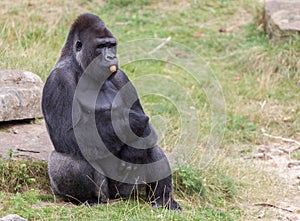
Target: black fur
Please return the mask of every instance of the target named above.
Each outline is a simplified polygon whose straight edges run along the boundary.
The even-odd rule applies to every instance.
[[[105,58],[107,68],[112,64],[118,64],[116,53],[116,40],[100,18],[91,14],[83,14],[77,18],[71,28],[62,51],[61,55],[47,79],[43,91],[42,108],[49,135],[55,148],[49,158],[49,175],[53,192],[73,202],[87,202],[92,204],[106,201],[110,198],[123,197],[129,197],[135,189],[134,185],[120,182],[110,179],[95,170],[86,160],[81,152],[75,137],[72,121],[72,104],[75,90],[81,76],[90,63],[98,56]],[[98,95],[95,110],[95,119],[98,132],[110,152],[124,161],[137,164],[145,164],[155,162],[166,157],[155,140],[145,144],[149,149],[136,149],[122,142],[115,133],[112,125],[110,111],[113,100],[117,93],[125,84],[130,82],[125,73],[119,69],[105,81]],[[161,206],[172,210],[176,209],[181,210],[181,206],[172,198],[172,179],[171,175],[166,178],[146,185],[147,196],[153,206]],[[138,99],[130,109],[129,120],[132,131],[139,137],[146,137],[153,129],[149,123],[149,118],[144,112]],[[137,188],[142,187],[138,184]],[[156,171],[148,171],[152,173]]]

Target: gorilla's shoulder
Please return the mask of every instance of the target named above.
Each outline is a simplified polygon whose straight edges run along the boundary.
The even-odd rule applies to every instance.
[[[76,70],[70,62],[66,61],[58,61],[50,73],[47,79],[46,84],[48,83],[48,84],[52,83],[59,84],[76,84],[77,78],[78,80],[78,75],[79,75]]]

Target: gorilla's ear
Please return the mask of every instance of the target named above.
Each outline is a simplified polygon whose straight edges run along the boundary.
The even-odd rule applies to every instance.
[[[76,47],[76,52],[77,52],[81,51],[82,47],[82,42],[78,40],[77,42],[76,40],[75,49]]]

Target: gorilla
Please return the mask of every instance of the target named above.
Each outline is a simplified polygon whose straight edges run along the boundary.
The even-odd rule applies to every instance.
[[[181,210],[180,206],[172,197],[172,176],[170,172],[166,177],[158,175],[170,169],[164,153],[157,143],[157,137],[148,117],[144,112],[135,89],[123,71],[119,69],[116,53],[117,41],[101,19],[95,15],[87,13],[78,17],[72,25],[60,55],[44,86],[42,100],[42,109],[48,132],[55,149],[49,156],[48,172],[52,189],[55,194],[61,196],[64,200],[76,203],[87,203],[91,205],[105,203],[110,199],[131,197],[133,193],[143,194],[151,204],[153,208],[161,207],[173,210]],[[146,165],[164,162],[149,169]],[[128,177],[134,178],[138,182],[132,182]],[[125,93],[119,93],[126,87]]]

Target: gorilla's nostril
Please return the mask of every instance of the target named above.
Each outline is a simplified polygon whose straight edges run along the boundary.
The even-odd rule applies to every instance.
[[[106,58],[108,60],[112,60],[116,57],[115,56],[107,55]]]

